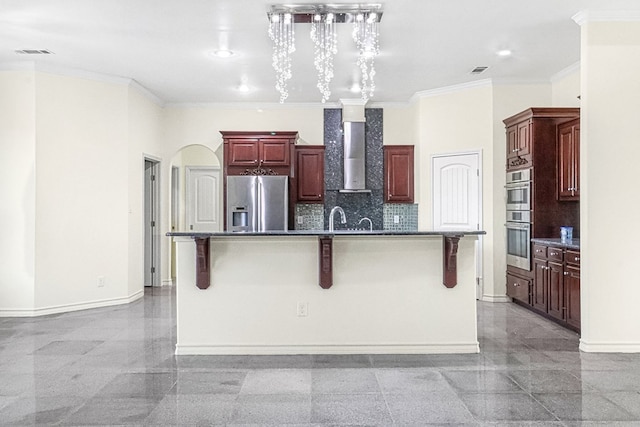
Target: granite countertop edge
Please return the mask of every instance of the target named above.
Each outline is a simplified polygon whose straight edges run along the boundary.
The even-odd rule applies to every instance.
[[[477,235],[485,235],[486,231],[402,231],[380,230],[366,231],[368,230],[337,230],[333,231],[323,230],[293,230],[289,231],[244,232],[168,232],[165,236],[176,237],[191,237],[196,238],[219,237],[241,237],[272,236],[276,237],[281,236],[317,236],[321,237],[326,236],[330,237],[337,236],[454,236]]]
[[[571,249],[575,249],[580,250],[580,238],[575,238],[571,240],[563,242],[560,238],[531,238],[532,242],[551,246],[564,248]]]

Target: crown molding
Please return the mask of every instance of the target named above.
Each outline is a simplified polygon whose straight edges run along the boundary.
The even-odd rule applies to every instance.
[[[137,91],[146,98],[154,103],[160,107],[164,107],[165,103],[163,100],[148,89],[135,80],[131,78],[129,82],[129,87]]]
[[[579,61],[575,63],[553,75],[552,75],[550,79],[551,83],[555,83],[575,73],[580,71],[581,62]]]
[[[575,14],[572,18],[577,24],[581,26],[590,22],[636,22],[640,21],[640,11],[634,10],[584,10]]]
[[[164,101],[134,80],[130,78],[126,78],[88,71],[80,69],[67,68],[33,61],[17,61],[11,62],[0,63],[0,71],[23,71],[38,72],[66,77],[70,77],[90,80],[98,82],[128,86],[135,89],[148,99],[160,106],[164,106]]]
[[[484,87],[491,86],[493,80],[489,79],[484,79],[475,81],[456,85],[449,86],[433,89],[416,92],[410,99],[410,103],[417,99],[430,97],[459,92],[474,88]]]

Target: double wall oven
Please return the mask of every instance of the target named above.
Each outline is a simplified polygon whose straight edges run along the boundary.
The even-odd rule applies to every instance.
[[[530,242],[531,234],[531,169],[525,169],[523,170],[508,172],[505,186],[506,194],[506,209],[507,265],[530,271],[531,269],[531,246]]]

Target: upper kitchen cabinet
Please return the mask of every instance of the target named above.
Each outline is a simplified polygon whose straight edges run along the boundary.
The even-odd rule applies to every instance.
[[[270,170],[260,173],[272,173],[284,175],[289,175],[292,153],[297,137],[297,132],[253,132],[231,131],[222,131],[224,146],[224,163],[227,174],[233,175],[246,172],[249,168],[262,169],[269,168]]]
[[[383,147],[384,153],[384,203],[414,203],[414,145],[389,145]]]
[[[296,155],[297,198],[297,202],[310,203],[322,203],[324,200],[324,158],[325,146],[297,146],[295,151]]]
[[[576,119],[558,126],[558,200],[575,201],[579,200],[580,192],[580,120]]]
[[[530,163],[531,159],[531,140],[532,118],[521,122],[508,127],[507,128],[507,168],[516,169],[527,161]]]
[[[557,125],[578,118],[580,114],[580,108],[530,108],[504,120],[507,136],[506,170],[509,171],[540,166],[544,169],[549,162],[542,160],[544,164],[536,164],[536,159],[555,156],[556,135]],[[555,171],[551,168],[548,172],[555,177]]]

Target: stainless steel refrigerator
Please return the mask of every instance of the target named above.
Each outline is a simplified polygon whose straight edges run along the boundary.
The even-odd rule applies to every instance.
[[[227,176],[227,231],[240,232],[255,232],[287,230],[288,214],[288,177],[284,176]]]

